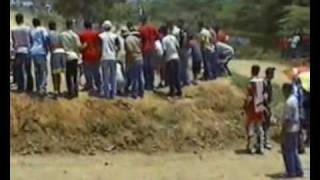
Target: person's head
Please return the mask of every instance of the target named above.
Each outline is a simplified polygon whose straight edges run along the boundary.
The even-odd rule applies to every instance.
[[[67,30],[72,30],[73,26],[73,21],[71,20],[66,20],[66,26]]]
[[[32,21],[33,26],[35,27],[39,27],[41,24],[40,20],[38,18],[34,18]]]
[[[56,22],[54,21],[50,21],[48,24],[49,30],[53,31],[57,29],[56,24]]]
[[[258,76],[260,72],[260,66],[258,65],[253,65],[251,68],[251,76]]]
[[[199,21],[198,24],[199,29],[204,28],[204,26],[205,26],[203,21]]]
[[[105,20],[102,25],[102,28],[106,31],[111,31],[112,29],[112,25],[111,21],[107,20]]]
[[[173,29],[173,28],[175,24],[173,20],[167,20],[166,24],[167,28]]]
[[[127,25],[127,29],[131,32],[136,31],[136,30],[132,22],[128,21],[130,22],[127,22],[126,27]]]
[[[148,17],[147,16],[143,16],[141,19],[141,24],[143,25],[147,24],[148,20]]]
[[[24,22],[24,18],[23,14],[19,13],[15,15],[15,20],[18,25],[25,23]]]
[[[220,33],[219,32],[221,29],[219,25],[216,25],[215,27],[214,25],[214,29],[216,33]]]
[[[179,19],[177,23],[177,26],[180,28],[184,28],[185,22],[183,19]]]
[[[274,78],[274,74],[275,68],[273,67],[268,67],[265,72],[266,79],[271,80]]]
[[[292,94],[293,90],[293,85],[289,83],[284,83],[282,87],[282,92],[285,98],[287,98]]]
[[[195,38],[195,37],[194,33],[189,33],[188,36],[188,41],[196,39]]]
[[[166,26],[161,26],[159,29],[159,33],[163,35],[164,36],[166,36],[168,33],[168,27]]]
[[[87,20],[85,21],[84,22],[84,28],[87,29],[92,29],[92,22],[88,20]]]

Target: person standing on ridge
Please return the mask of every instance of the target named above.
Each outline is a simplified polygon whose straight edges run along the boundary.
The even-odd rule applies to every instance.
[[[15,54],[14,73],[16,78],[17,86],[17,90],[20,92],[29,91],[27,92],[32,92],[33,90],[33,78],[31,70],[32,64],[31,55],[30,57],[31,40],[30,27],[24,24],[24,18],[23,14],[18,13],[17,15],[16,13],[15,19],[17,26],[12,29],[11,33],[13,50]]]
[[[37,93],[42,96],[46,94],[47,89],[47,77],[48,73],[47,64],[47,55],[49,50],[48,37],[48,33],[45,28],[41,26],[41,23],[39,19],[35,18],[32,21],[33,27],[31,30],[31,43],[32,41],[30,52],[34,65],[35,76]]]
[[[182,95],[181,85],[180,76],[180,70],[179,49],[179,43],[175,36],[169,32],[172,32],[172,29],[168,28],[163,28],[163,32],[164,36],[162,40],[163,47],[165,60],[166,60],[166,67],[165,69],[166,73],[166,77],[169,87],[169,91],[168,95],[171,96],[177,96],[181,97]]]
[[[92,24],[90,21],[86,21],[85,20],[84,25],[85,30],[81,31],[79,35],[81,43],[85,45],[83,50],[82,51],[83,66],[86,80],[87,89],[89,90],[89,94],[92,93],[100,94],[101,88],[101,78],[99,69],[100,69],[101,47],[101,40],[99,37],[99,33],[92,28]]]
[[[117,74],[117,52],[119,51],[120,47],[120,43],[117,34],[113,33],[112,30],[112,26],[113,28],[111,21],[107,20],[105,21],[104,21],[102,26],[104,30],[99,36],[102,42],[102,52],[101,61],[102,71],[103,87],[103,91],[104,97],[108,99],[112,99],[116,96],[117,88],[116,76]]]
[[[61,77],[62,73],[65,73],[66,69],[66,54],[62,44],[60,33],[57,30],[56,22],[53,21],[49,22],[49,45],[51,56],[50,62],[53,85],[53,88],[56,96],[61,95]]]
[[[78,97],[79,86],[78,83],[78,64],[80,57],[80,51],[83,47],[80,41],[80,39],[78,35],[73,31],[73,21],[67,19],[66,24],[66,29],[65,31],[61,33],[61,39],[63,47],[66,52],[67,56],[66,69],[66,80],[68,92],[68,96],[69,98],[73,98]]]
[[[142,20],[142,24],[140,28],[139,27],[139,32],[141,37],[142,43],[142,49],[144,65],[145,85],[145,89],[148,90],[153,90],[154,88],[154,78],[155,70],[156,52],[155,43],[159,38],[159,34],[157,28],[152,25],[147,23],[147,17],[143,17]]]

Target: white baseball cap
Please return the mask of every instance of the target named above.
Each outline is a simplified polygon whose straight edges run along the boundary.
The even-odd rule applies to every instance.
[[[105,20],[102,25],[103,28],[112,28],[112,25],[111,21],[107,20]]]

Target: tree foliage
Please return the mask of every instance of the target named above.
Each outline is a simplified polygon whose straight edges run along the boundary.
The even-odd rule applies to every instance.
[[[310,32],[310,8],[308,7],[304,7],[295,5],[285,6],[285,11],[287,12],[283,18],[282,18],[278,21],[281,27],[279,34],[289,34],[295,32],[293,31],[302,30],[308,33]]]

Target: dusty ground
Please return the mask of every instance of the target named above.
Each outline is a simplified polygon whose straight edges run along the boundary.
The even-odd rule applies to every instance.
[[[44,179],[49,180],[101,180],[109,179],[118,180],[211,180],[259,180],[280,179],[277,176],[283,172],[283,163],[278,147],[263,156],[258,155],[252,156],[242,154],[240,150],[232,151],[222,151],[208,152],[200,154],[189,153],[185,154],[169,153],[164,154],[146,155],[134,153],[108,154],[102,154],[94,156],[55,155],[49,156],[15,156],[11,157],[11,180],[25,180],[27,179],[40,180]],[[310,179],[310,155],[309,154],[301,156],[303,163],[306,176],[304,180]]]

